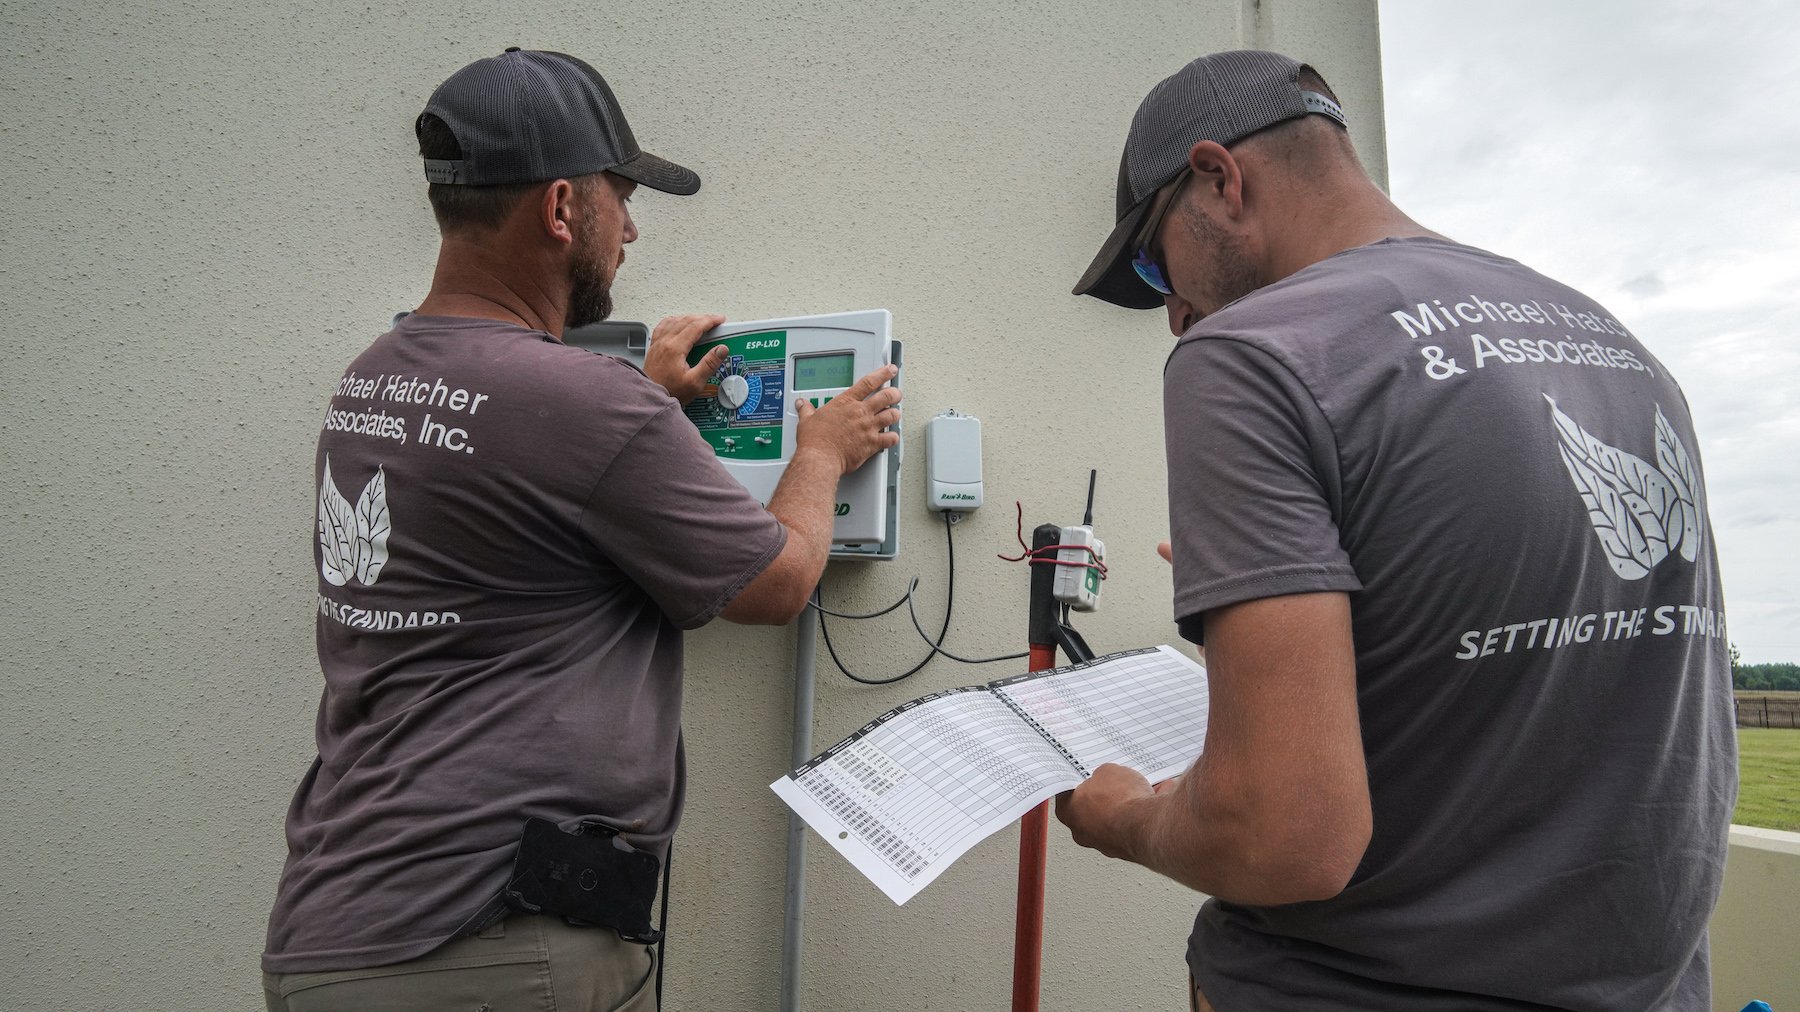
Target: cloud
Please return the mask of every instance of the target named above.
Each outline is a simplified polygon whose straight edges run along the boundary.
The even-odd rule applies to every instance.
[[[1677,0],[1587,2],[1383,0],[1381,15],[1391,190],[1397,202],[1427,226],[1531,265],[1587,292],[1623,320],[1683,385],[1699,438],[1734,640],[1756,661],[1800,660],[1800,586],[1788,569],[1800,552],[1800,292],[1800,120],[1786,109],[1787,96],[1800,94],[1800,5],[1768,0],[1719,4]]]
[[[1775,513],[1766,513],[1751,513],[1738,515],[1733,520],[1733,526],[1740,528],[1754,528],[1766,526],[1794,518]]]

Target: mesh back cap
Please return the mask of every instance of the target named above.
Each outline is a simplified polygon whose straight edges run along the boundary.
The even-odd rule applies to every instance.
[[[499,56],[478,60],[456,72],[435,90],[414,127],[417,132],[428,114],[444,121],[461,148],[461,159],[425,159],[425,176],[431,183],[479,186],[539,182],[609,171],[660,191],[684,195],[696,192],[701,182],[693,171],[641,150],[612,91],[598,72],[580,59],[560,53],[512,48]]]
[[[1242,50],[1217,53],[1196,59],[1156,85],[1141,102],[1133,118],[1121,160],[1116,193],[1116,226],[1072,293],[1093,296],[1122,307],[1138,309],[1161,308],[1163,298],[1139,278],[1129,264],[1137,251],[1130,246],[1142,227],[1155,193],[1183,170],[1193,144],[1207,139],[1226,146],[1276,124],[1316,113],[1345,125],[1342,109],[1326,95],[1301,89],[1298,82],[1303,63],[1275,52]]]

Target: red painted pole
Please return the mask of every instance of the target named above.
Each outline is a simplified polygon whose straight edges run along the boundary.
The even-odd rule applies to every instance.
[[[1012,1006],[1012,1012],[1036,1012],[1039,1008],[1046,870],[1049,823],[1049,801],[1032,808],[1021,820],[1020,858],[1018,871]],[[1030,645],[1029,671],[1044,670],[1055,666],[1055,646],[1034,643]]]

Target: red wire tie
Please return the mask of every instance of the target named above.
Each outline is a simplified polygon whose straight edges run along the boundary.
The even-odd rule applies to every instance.
[[[997,553],[997,557],[1005,561],[1014,562],[1025,561],[1032,565],[1058,565],[1098,570],[1101,580],[1107,579],[1107,567],[1090,545],[1049,545],[1037,550],[1031,549],[1022,539],[1022,504],[1016,500],[1015,505],[1017,513],[1015,534],[1022,550],[1019,556],[1008,556]],[[1088,552],[1089,561],[1062,560],[1045,556],[1063,550],[1078,550]]]

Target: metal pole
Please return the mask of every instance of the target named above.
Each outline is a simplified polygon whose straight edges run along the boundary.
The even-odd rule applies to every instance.
[[[1018,868],[1012,1001],[1011,1012],[1035,1012],[1039,1009],[1049,816],[1048,801],[1033,808],[1021,821],[1020,858]],[[1054,566],[1031,564],[1028,610],[1029,671],[1044,670],[1055,666],[1056,651],[1053,629],[1057,618],[1053,593]],[[1059,542],[1060,528],[1053,525],[1042,525],[1034,529],[1033,554]]]
[[[788,854],[785,898],[780,1008],[784,1012],[798,1012],[805,887],[805,822],[790,810],[787,842]],[[808,605],[796,621],[794,719],[790,768],[797,768],[811,758],[810,734],[813,722],[816,644],[818,613]]]
[[[1035,807],[1022,818],[1017,893],[1012,1008],[1013,1012],[1038,1012],[1041,987],[1042,941],[1044,914],[1049,823],[1049,801]],[[1043,670],[1055,666],[1055,648],[1032,644],[1029,670]]]

